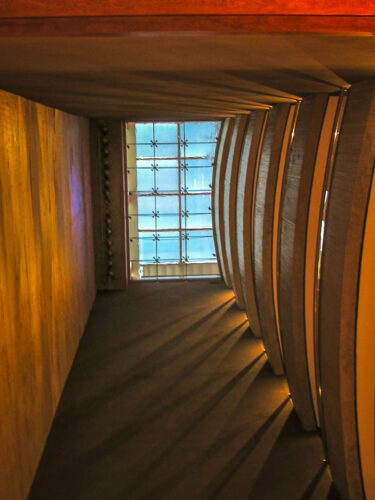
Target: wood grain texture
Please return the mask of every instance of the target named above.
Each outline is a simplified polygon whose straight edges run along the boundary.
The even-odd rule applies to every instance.
[[[254,267],[254,291],[256,302],[258,306],[259,321],[263,339],[270,363],[276,374],[280,374],[284,372],[279,336],[277,316],[278,312],[276,310],[278,298],[274,293],[275,287],[274,281],[275,277],[273,257],[275,215],[278,218],[279,203],[276,199],[276,192],[279,175],[283,176],[286,149],[290,141],[291,125],[291,114],[294,110],[294,106],[280,104],[271,110],[261,154],[255,194],[254,221],[254,247],[253,251]]]
[[[90,130],[92,166],[92,181],[95,243],[96,279],[97,289],[126,289],[128,285],[128,255],[126,242],[127,238],[127,217],[125,161],[123,154],[125,138],[121,120],[92,120]]]
[[[342,498],[364,498],[361,481],[357,437],[355,387],[355,357],[358,290],[363,234],[370,187],[374,167],[375,149],[375,83],[353,85],[349,94],[342,125],[328,202],[321,272],[319,338],[320,369],[324,433],[330,466],[334,480]]]
[[[323,94],[306,98],[302,102],[297,121],[294,140],[292,144],[289,160],[285,168],[283,191],[280,213],[279,264],[280,268],[279,281],[279,294],[280,330],[283,348],[285,369],[294,404],[296,411],[305,430],[312,430],[316,428],[316,423],[313,406],[309,377],[307,359],[305,329],[305,258],[310,195],[314,171],[316,154],[328,99],[327,94]]]
[[[254,208],[254,198],[258,167],[259,155],[262,144],[264,130],[267,119],[268,112],[264,111],[258,111],[251,114],[248,120],[243,142],[239,166],[237,193],[236,220],[237,246],[239,272],[243,296],[250,327],[255,336],[261,337],[261,331],[257,304],[255,295],[254,282],[253,256],[254,250],[253,226]]]
[[[227,287],[231,288],[231,278],[229,272],[228,261],[225,244],[224,213],[224,184],[227,166],[228,156],[230,145],[234,127],[234,118],[230,118],[225,121],[219,142],[216,163],[213,175],[215,176],[213,196],[213,202],[214,214],[213,218],[214,226],[214,232],[216,235],[216,243],[217,256],[222,276]]]
[[[369,15],[359,16],[349,15],[229,15],[176,15],[104,16],[67,17],[63,16],[58,17],[0,18],[0,36],[20,37],[24,36],[31,37],[45,36],[52,37],[112,35],[130,35],[140,33],[189,33],[193,32],[214,33],[353,33],[373,33],[375,29],[375,16]]]
[[[237,244],[236,221],[237,190],[238,182],[239,165],[242,146],[248,118],[248,115],[236,117],[230,144],[224,182],[224,196],[223,200],[224,206],[223,214],[224,224],[224,237],[225,249],[228,262],[228,269],[237,304],[241,309],[245,309],[245,303],[242,290],[238,258]]]
[[[88,121],[0,91],[0,156],[2,160],[0,171],[0,362],[1,369],[0,386],[0,491],[3,498],[15,500],[26,498],[45,443],[58,401],[83,331],[95,295],[89,154]]]

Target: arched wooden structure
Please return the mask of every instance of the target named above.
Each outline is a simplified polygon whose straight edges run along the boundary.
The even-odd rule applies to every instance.
[[[213,174],[212,201],[213,231],[217,258],[222,276],[227,287],[231,288],[231,278],[229,273],[227,256],[226,251],[224,235],[224,182],[227,163],[230,143],[233,134],[234,122],[234,118],[227,118],[223,123],[218,144],[215,164]]]
[[[277,243],[277,236],[278,218],[280,203],[280,194],[278,189],[282,182],[285,160],[291,134],[295,107],[287,104],[281,104],[271,110],[260,160],[259,171],[255,188],[254,229],[254,264],[255,294],[258,307],[261,330],[268,357],[272,367],[276,374],[284,373],[282,358],[278,322],[277,271],[274,250]]]
[[[373,290],[374,275],[373,258],[370,254],[373,240],[373,191],[371,187],[374,170],[375,146],[375,84],[354,84],[348,98],[328,197],[321,271],[320,297],[319,350],[320,379],[322,399],[322,423],[328,456],[334,480],[343,499],[375,499],[374,476],[374,430],[374,328],[368,317],[373,307],[373,299],[370,295]]]
[[[253,248],[253,226],[254,204],[254,189],[256,182],[259,160],[259,155],[263,140],[264,132],[268,115],[268,111],[258,111],[251,114],[248,121],[243,143],[239,167],[237,190],[236,227],[237,252],[238,256],[239,272],[243,297],[246,310],[252,332],[257,336],[261,336],[261,331],[254,289]]]
[[[230,144],[225,174],[224,183],[223,211],[224,229],[225,251],[228,261],[228,268],[231,282],[236,298],[237,303],[240,308],[244,310],[245,306],[240,277],[237,247],[236,218],[237,192],[237,187],[239,168],[241,149],[248,119],[248,115],[243,115],[236,118]]]

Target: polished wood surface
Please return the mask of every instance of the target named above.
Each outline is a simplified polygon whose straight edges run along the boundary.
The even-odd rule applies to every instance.
[[[224,182],[224,197],[223,201],[224,207],[223,213],[224,225],[224,238],[226,254],[228,261],[228,269],[233,290],[235,294],[237,305],[242,309],[246,308],[243,294],[239,267],[237,245],[236,218],[237,192],[240,156],[245,132],[248,119],[248,115],[236,117],[233,132],[231,137]]]
[[[354,84],[350,91],[343,120],[328,201],[321,272],[319,334],[319,349],[324,435],[333,477],[342,498],[364,499],[360,468],[356,414],[356,332],[359,278],[365,219],[371,182],[374,168],[375,146],[375,87],[373,83]]]
[[[345,15],[255,15],[175,15],[110,16],[58,17],[0,18],[0,36],[20,37],[25,36],[31,37],[46,36],[52,37],[81,36],[130,35],[140,33],[189,33],[193,32],[230,33],[298,33],[373,33],[375,29],[375,17],[370,15],[359,16]]]
[[[283,191],[280,210],[279,265],[279,300],[280,330],[282,341],[285,367],[294,405],[303,427],[307,430],[312,430],[316,428],[316,423],[311,392],[306,351],[304,289],[305,291],[305,261],[309,208],[309,201],[315,166],[315,160],[328,99],[326,93],[316,96],[312,96],[303,100],[298,115],[295,132],[288,163],[285,168]]]
[[[373,172],[372,184],[366,216],[366,222],[361,259],[360,283],[358,301],[358,309],[356,331],[356,390],[357,402],[356,407],[361,468],[366,499],[371,500],[375,498],[375,396],[374,388],[375,384],[375,330],[373,318],[374,308],[375,282],[375,185]]]
[[[253,266],[254,246],[253,229],[254,207],[254,195],[258,169],[260,151],[262,146],[263,137],[268,115],[268,111],[258,111],[251,114],[248,121],[243,142],[239,167],[237,190],[236,225],[236,234],[239,272],[243,296],[250,327],[252,331],[256,336],[261,337],[261,332],[258,311],[254,287],[254,271]]]
[[[91,122],[90,130],[93,202],[95,245],[96,277],[97,289],[126,289],[128,285],[127,231],[126,170],[124,154],[125,150],[125,133],[121,122],[117,120],[96,120]]]
[[[213,201],[213,222],[216,252],[220,270],[224,281],[227,287],[231,288],[231,278],[229,273],[228,262],[225,245],[224,224],[224,183],[230,144],[234,126],[234,118],[225,119],[220,136],[220,140],[217,148],[217,152],[215,166],[213,171],[214,183],[212,195]]]
[[[22,17],[85,16],[90,15],[94,16],[109,15],[113,16],[122,15],[140,16],[145,15],[213,15],[231,15],[306,15],[373,15],[374,4],[372,0],[364,0],[360,3],[356,2],[348,3],[338,3],[334,0],[307,0],[300,2],[293,0],[276,0],[271,3],[264,0],[255,0],[250,3],[243,0],[225,0],[219,3],[215,0],[191,0],[187,2],[180,0],[160,0],[156,2],[152,0],[140,0],[133,2],[118,0],[111,0],[104,2],[97,0],[61,0],[53,3],[36,0],[13,0],[11,4],[0,6],[0,16],[5,18]]]
[[[89,133],[87,120],[58,111],[1,91],[0,96],[0,248],[0,440],[0,496],[5,499],[20,500],[26,498],[48,434],[58,401],[85,325],[95,295],[89,154]]]
[[[308,224],[306,238],[305,269],[305,288],[304,292],[305,308],[305,331],[306,353],[310,385],[315,417],[318,428],[320,425],[320,408],[318,356],[318,341],[317,337],[319,304],[318,298],[319,288],[319,274],[320,248],[326,188],[332,167],[335,150],[336,138],[340,130],[340,119],[343,109],[344,97],[337,96],[329,96],[320,135],[319,142],[315,155],[315,163],[309,203]]]
[[[369,32],[374,31],[374,5],[372,0],[353,3],[321,0],[298,2],[294,0],[269,2],[258,0],[251,2],[240,0],[219,2],[212,0],[186,2],[169,0],[158,1],[146,0],[135,2],[124,2],[120,0],[103,1],[95,0],[88,2],[84,0],[74,1],[45,2],[25,0],[14,0],[0,7],[0,33],[13,36],[26,35],[31,36],[42,33],[52,36],[84,34],[88,35],[103,34],[119,34],[141,32],[192,32],[196,31],[233,32],[348,32],[358,31]]]
[[[275,281],[277,277],[278,269],[274,269],[275,265],[273,252],[278,228],[274,226],[278,221],[280,201],[277,191],[278,181],[281,186],[284,169],[285,158],[290,139],[294,111],[295,107],[281,104],[271,110],[260,159],[259,172],[255,186],[254,229],[254,246],[253,250],[254,266],[254,293],[259,313],[259,321],[262,335],[270,363],[275,373],[280,374],[284,372],[278,323],[278,298],[275,292],[277,288]]]

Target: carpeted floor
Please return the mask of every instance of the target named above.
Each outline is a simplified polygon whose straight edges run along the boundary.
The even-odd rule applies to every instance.
[[[285,378],[272,375],[261,341],[253,336],[244,313],[236,307],[232,293],[219,281],[180,282],[132,284],[127,292],[99,292],[61,401],[29,499],[36,500],[190,499],[318,500],[337,498],[331,483],[329,470],[322,461],[324,455],[319,435],[301,431],[288,394]]]

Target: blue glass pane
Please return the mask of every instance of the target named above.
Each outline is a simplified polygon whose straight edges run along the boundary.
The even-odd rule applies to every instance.
[[[192,215],[190,213],[189,216],[182,219],[183,223],[183,227],[186,229],[205,228],[211,228],[212,226],[212,217],[211,213],[207,214]]]
[[[220,122],[186,122],[184,125],[184,138],[190,142],[213,142],[216,138],[219,133],[220,129]]]
[[[156,219],[157,230],[158,229],[178,229],[179,227],[179,215],[159,215]]]
[[[159,259],[165,262],[168,261],[180,261],[180,251],[179,232],[164,232],[162,233],[158,233],[157,251],[157,255]]]
[[[145,215],[152,214],[155,210],[155,197],[153,196],[144,196],[146,197],[139,196],[137,202],[138,200],[138,213],[141,214]]]
[[[164,169],[160,168],[156,173],[156,186],[160,192],[170,192],[168,191],[179,192],[179,182],[178,169]]]
[[[154,172],[150,168],[146,168],[144,167],[140,169],[137,169],[137,191],[147,192],[151,192],[154,187]]]
[[[210,213],[211,201],[211,194],[206,195],[186,195],[186,208],[190,214],[197,213]]]
[[[195,157],[205,159],[211,158],[213,162],[215,150],[215,144],[210,143],[208,144],[187,144],[184,148],[181,144],[181,156],[187,157],[187,158],[191,157]]]
[[[171,143],[169,142],[177,143],[177,123],[155,123],[155,140],[159,143]]]
[[[167,160],[163,159],[160,159],[156,160],[157,167],[160,169],[162,169],[167,168],[165,169],[173,168],[177,168],[178,166],[178,161],[177,159]]]
[[[138,228],[141,230],[147,230],[154,229],[156,228],[156,224],[155,219],[152,215],[146,215],[142,216],[138,216],[137,221],[138,219]],[[132,218],[134,217],[133,215]]]
[[[153,159],[154,155],[156,155],[155,148],[150,144],[145,144],[147,145],[137,143],[136,148],[136,154],[137,158],[144,157],[148,157],[146,158],[152,157]]]
[[[160,196],[156,198],[157,205],[157,209],[159,212],[159,214],[178,214],[179,212],[179,200],[178,196]]]
[[[212,167],[207,168],[191,168],[186,171],[186,177],[185,175],[186,183],[186,188],[190,191],[207,190],[211,190],[212,176]]]
[[[138,123],[135,125],[136,141],[138,143],[150,143],[153,139],[153,124],[151,123]]]
[[[187,167],[193,166],[198,167],[212,167],[214,160],[214,155],[203,158],[193,159],[188,159],[184,160],[184,165],[185,163]]]
[[[163,157],[170,158],[176,158],[178,155],[178,144],[176,143],[174,144],[158,144],[155,148],[155,156],[159,158]],[[158,160],[159,163],[162,160]]]
[[[139,233],[139,237],[138,241],[139,245],[139,260],[147,260],[152,261],[156,255],[156,243],[155,239],[151,236],[152,237],[146,237],[142,234],[144,233]]]
[[[189,238],[187,241],[187,253],[189,260],[201,261],[214,260],[216,259],[215,255],[215,249],[212,234],[211,232],[196,231],[198,232],[189,232]]]

